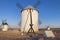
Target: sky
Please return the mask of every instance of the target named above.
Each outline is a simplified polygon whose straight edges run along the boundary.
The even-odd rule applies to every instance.
[[[0,0],[0,26],[2,22],[2,18],[3,20],[6,19],[6,20],[10,26],[11,28],[13,25],[14,29],[16,27],[20,27],[18,25],[21,19],[21,11],[22,9],[16,6],[18,5],[15,4],[20,3],[24,8],[27,7],[29,5],[35,6],[33,5],[35,5],[37,1],[40,1],[40,5],[38,5],[36,9],[39,11],[39,16],[38,17],[41,22],[41,26],[40,24],[39,28],[42,27],[43,27],[43,28],[48,26],[53,27],[60,27],[60,0],[4,0]]]

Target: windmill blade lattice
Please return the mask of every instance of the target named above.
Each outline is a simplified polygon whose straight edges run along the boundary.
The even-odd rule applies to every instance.
[[[23,9],[23,6],[19,3],[15,4],[21,9]]]
[[[38,1],[34,6],[36,9],[39,4],[40,6],[40,1]]]

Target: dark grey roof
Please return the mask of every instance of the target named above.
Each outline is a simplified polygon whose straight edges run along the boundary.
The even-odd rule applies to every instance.
[[[2,25],[9,25],[6,23],[2,23]]]

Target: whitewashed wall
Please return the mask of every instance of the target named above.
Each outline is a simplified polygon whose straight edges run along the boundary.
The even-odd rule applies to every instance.
[[[8,31],[8,25],[3,25],[2,31]]]
[[[29,13],[29,9],[26,9],[22,11],[21,32],[25,31],[25,32],[28,32],[29,29],[30,27],[30,13]],[[34,9],[32,10],[32,23],[33,23],[33,28],[35,32],[38,32],[38,11],[37,10],[34,10]],[[25,25],[26,20],[27,20],[26,26]],[[28,19],[27,19],[27,15],[28,15]],[[29,15],[28,14],[29,14]],[[25,26],[25,27],[24,27]]]

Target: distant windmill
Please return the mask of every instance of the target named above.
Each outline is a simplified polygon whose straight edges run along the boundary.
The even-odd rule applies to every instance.
[[[20,23],[22,27],[21,30],[23,33],[24,31],[30,33],[28,32],[33,32],[33,33],[38,31],[38,12],[40,12],[36,9],[34,8],[38,8],[37,7],[40,3],[40,1],[39,1],[32,7],[30,4],[27,8],[23,8],[23,6],[21,4],[17,3],[17,5],[21,10],[22,8],[21,14],[22,12],[22,18],[21,23]],[[30,27],[29,28],[29,26],[30,26]]]
[[[2,31],[7,31],[8,29],[8,23],[6,22],[6,18],[5,20],[2,20],[2,25],[1,23],[2,29]]]

